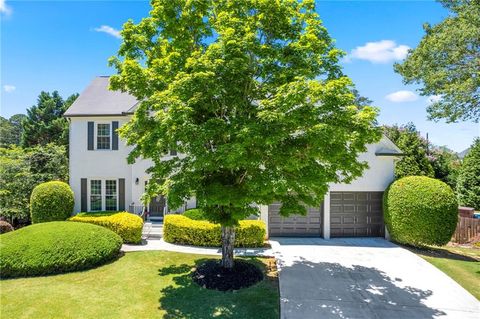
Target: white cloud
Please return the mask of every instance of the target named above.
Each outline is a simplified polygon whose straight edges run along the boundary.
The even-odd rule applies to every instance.
[[[107,25],[103,25],[98,28],[93,29],[98,32],[103,32],[108,34],[117,38],[121,38],[120,31],[114,28]]]
[[[14,91],[15,91],[16,87],[12,85],[4,85],[3,88],[5,92],[10,93]]]
[[[12,13],[12,9],[6,4],[6,0],[0,0],[0,13],[2,13],[6,15],[8,15]]]
[[[442,99],[441,95],[432,95],[434,96],[429,96],[427,99],[427,104],[431,105],[432,104],[438,102]]]
[[[373,63],[387,63],[395,61],[402,60],[407,56],[408,51],[410,47],[403,45],[397,45],[395,41],[389,40],[383,40],[376,42],[369,42],[362,46],[357,47],[354,49],[346,56],[345,61],[349,62],[354,59],[365,60],[369,61]]]
[[[414,92],[405,90],[401,90],[387,95],[386,98],[388,100],[395,103],[410,102],[417,101],[418,97]]]

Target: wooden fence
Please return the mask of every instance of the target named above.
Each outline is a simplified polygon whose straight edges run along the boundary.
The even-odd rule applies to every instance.
[[[465,217],[459,217],[457,227],[451,241],[453,241],[460,244],[464,244],[469,242],[475,237],[480,235],[480,219],[471,218]]]

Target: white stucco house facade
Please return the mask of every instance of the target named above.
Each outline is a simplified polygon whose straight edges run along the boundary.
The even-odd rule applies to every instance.
[[[141,199],[150,175],[145,171],[151,164],[150,160],[142,159],[131,165],[127,163],[127,157],[131,149],[118,136],[116,130],[130,119],[138,102],[135,98],[126,93],[108,91],[109,77],[96,77],[63,115],[68,119],[70,132],[69,151],[70,185],[75,195],[75,213],[86,211],[127,210],[136,213],[143,209]],[[269,236],[317,236],[326,238],[348,236],[385,236],[385,228],[383,223],[382,200],[382,193],[394,179],[394,164],[402,153],[388,138],[383,137],[379,142],[368,146],[368,151],[360,155],[360,159],[368,162],[369,167],[362,176],[349,184],[331,184],[322,206],[309,208],[308,216],[296,216],[285,218],[278,216],[279,203],[260,207],[260,218],[267,224]],[[163,214],[171,211],[162,196],[158,196],[147,208],[151,217],[161,218]],[[174,212],[180,213],[186,209],[195,207],[195,199],[191,199],[180,209]],[[177,154],[165,154],[166,159]]]

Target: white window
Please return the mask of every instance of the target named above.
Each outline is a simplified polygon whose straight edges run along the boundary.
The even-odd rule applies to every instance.
[[[99,123],[97,124],[96,137],[96,149],[101,150],[110,150],[111,148],[111,128],[109,123]]]
[[[94,180],[90,180],[90,207],[89,211],[114,211],[118,210],[118,187],[117,180],[114,179],[110,180],[104,180],[96,179]]]
[[[90,183],[90,211],[98,211],[102,210],[102,181],[100,180],[91,180]]]
[[[106,180],[105,183],[106,183],[105,190],[105,210],[108,211],[116,211],[117,209],[117,198],[118,200],[117,191],[117,181],[115,180]]]

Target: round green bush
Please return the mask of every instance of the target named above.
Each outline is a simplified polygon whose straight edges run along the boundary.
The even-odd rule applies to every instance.
[[[89,269],[106,263],[118,257],[123,240],[115,233],[103,227],[85,223],[63,222],[50,222],[28,226],[15,231],[0,235],[0,278],[25,277],[47,275]]]
[[[423,176],[408,176],[400,179],[391,184],[385,192],[383,200],[385,223],[392,239],[397,242],[416,246],[427,245],[444,245],[449,242],[456,228],[458,217],[458,206],[456,196],[450,187],[442,181]]]
[[[30,200],[30,210],[32,223],[38,223],[54,221],[63,221],[71,216],[74,206],[74,195],[69,185],[63,182],[57,181],[52,181],[37,185],[32,192]]]

